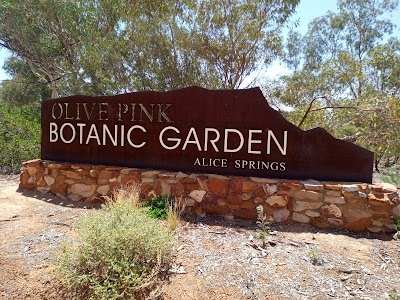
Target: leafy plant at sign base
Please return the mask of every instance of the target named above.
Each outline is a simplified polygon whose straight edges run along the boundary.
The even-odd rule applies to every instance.
[[[154,218],[159,219],[165,219],[167,218],[169,203],[172,203],[172,197],[170,196],[163,196],[161,197],[154,197],[144,203],[145,209],[148,215]]]
[[[400,232],[400,219],[397,219],[395,223],[395,230],[396,232]]]
[[[310,259],[312,264],[315,265],[320,265],[321,263],[320,257],[319,255],[319,251],[317,250],[310,250],[308,253],[308,255]]]
[[[66,243],[57,257],[55,269],[65,284],[82,299],[140,299],[146,295],[158,293],[162,276],[169,267],[173,258],[173,251],[176,244],[176,236],[158,221],[150,217],[136,206],[137,201],[127,198],[119,198],[114,201],[109,201],[98,211],[92,213],[81,219],[78,225],[79,243]],[[139,200],[139,194],[136,188],[136,196]]]
[[[257,213],[257,225],[258,223],[260,227],[261,228],[256,231],[258,236],[257,237],[262,241],[262,245],[263,249],[266,245],[267,237],[267,235],[271,230],[269,226],[270,223],[267,221],[267,217],[264,213],[263,207],[264,206],[260,205],[256,207]]]

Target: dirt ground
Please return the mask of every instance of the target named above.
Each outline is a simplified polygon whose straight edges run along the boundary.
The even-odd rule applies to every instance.
[[[206,218],[184,220],[179,230],[179,242],[175,263],[168,282],[163,287],[165,300],[180,299],[317,299],[388,299],[396,290],[400,291],[400,241],[394,240],[388,235],[374,235],[366,233],[355,234],[340,230],[320,230],[307,225],[271,225],[272,234],[268,236],[268,246],[265,250],[260,247],[261,242],[257,237],[255,222],[238,220],[228,221],[221,218]],[[52,195],[17,190],[18,177],[0,175],[0,299],[71,299],[50,269],[51,261],[64,238],[73,234],[73,224],[79,217],[91,212],[93,208],[81,203],[67,201]]]

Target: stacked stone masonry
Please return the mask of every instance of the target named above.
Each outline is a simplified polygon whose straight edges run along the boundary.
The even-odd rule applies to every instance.
[[[319,228],[342,228],[352,231],[389,232],[394,231],[394,221],[400,217],[400,199],[396,187],[388,184],[381,184],[322,182],[311,180],[304,181],[216,175],[212,174],[185,174],[181,172],[169,172],[97,165],[90,165],[38,160],[32,160],[23,163],[20,181],[20,189],[35,189],[42,193],[52,193],[58,196],[76,201],[86,201],[91,202],[101,200],[115,189],[133,182],[140,183],[141,199],[149,199],[156,196],[171,195],[185,200],[187,213],[198,215],[215,214],[231,218],[256,219],[257,214],[256,207],[262,204],[265,213],[271,222],[293,223],[291,222],[310,223]]]

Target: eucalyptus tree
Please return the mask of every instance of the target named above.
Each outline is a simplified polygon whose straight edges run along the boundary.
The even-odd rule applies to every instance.
[[[216,73],[224,88],[239,88],[246,77],[264,69],[280,54],[282,45],[281,28],[288,18],[294,11],[299,2],[298,0],[273,1],[257,0],[228,0],[224,1],[197,1],[197,7],[189,16],[188,24],[190,28],[195,53],[201,59]]]
[[[139,90],[165,90],[192,85],[198,85],[210,88],[238,88],[246,77],[270,63],[281,51],[281,40],[280,29],[297,5],[300,0],[216,0],[206,1],[168,0],[164,1],[150,0],[60,0],[3,0],[0,6],[0,46],[7,48],[16,57],[25,61],[38,81],[50,88],[52,98],[76,93],[101,95]]]
[[[400,143],[394,132],[400,132],[399,114],[400,116],[399,71],[400,55],[399,40],[392,35],[394,26],[386,17],[398,7],[398,0],[339,0],[337,4],[337,13],[331,12],[315,19],[309,24],[307,33],[303,36],[297,33],[290,33],[283,60],[293,71],[288,75],[281,78],[270,91],[270,96],[278,103],[282,103],[293,108],[293,112],[286,113],[293,122],[307,128],[322,125],[335,135],[361,144],[375,152],[377,160],[384,156],[400,155]]]

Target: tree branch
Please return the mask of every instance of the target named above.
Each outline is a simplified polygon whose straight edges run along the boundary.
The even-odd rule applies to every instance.
[[[312,108],[313,103],[318,99],[322,99],[320,98],[326,99],[326,97],[324,96],[316,96],[318,97],[314,97],[311,102],[310,102],[308,107],[300,122],[300,123],[297,125],[300,129],[306,119]]]

